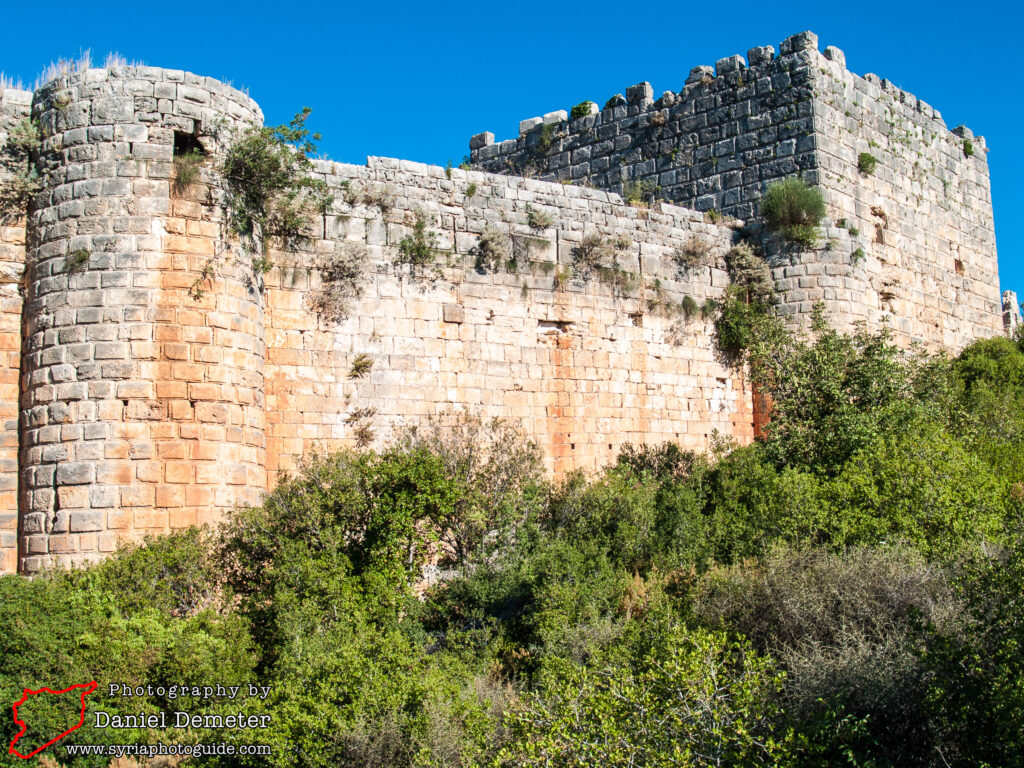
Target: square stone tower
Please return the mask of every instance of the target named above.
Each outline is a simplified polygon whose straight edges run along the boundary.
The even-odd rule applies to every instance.
[[[824,302],[834,323],[849,327],[860,320],[873,327],[891,326],[898,341],[955,350],[1003,330],[986,143],[963,126],[949,130],[936,109],[874,74],[859,76],[846,70],[844,53],[831,45],[819,53],[817,36],[806,31],[782,41],[779,50],[763,46],[691,70],[680,92],[667,91],[655,100],[651,86],[645,82],[609,99],[602,110],[591,102],[574,107],[572,120],[563,110],[521,122],[519,136],[496,144],[492,133],[477,134],[470,142],[472,164],[485,170],[593,186],[622,193],[624,197],[658,197],[717,216],[731,216],[746,221],[748,237],[759,242],[773,270],[784,316],[806,318],[816,302]],[[829,207],[819,248],[802,254],[781,247],[757,222],[760,199],[772,183],[794,175],[821,189]]]

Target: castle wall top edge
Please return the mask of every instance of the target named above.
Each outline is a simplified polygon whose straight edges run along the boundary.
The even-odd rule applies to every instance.
[[[314,160],[314,168],[319,173],[349,177],[358,177],[362,171],[368,170],[381,172],[394,171],[412,175],[437,179],[449,179],[454,182],[480,183],[504,186],[513,189],[524,189],[534,193],[541,193],[607,204],[627,208],[632,208],[617,192],[553,181],[494,173],[477,170],[449,169],[439,166],[395,158],[368,156],[365,165],[328,160]],[[704,214],[694,209],[664,201],[657,201],[657,205],[660,212],[674,217],[682,221],[705,222]],[[736,220],[732,222],[732,228],[741,228],[745,222]]]
[[[0,88],[0,103],[11,104],[22,106],[30,106],[33,94],[31,91],[11,88]]]
[[[667,94],[685,100],[690,93],[709,79],[717,79],[729,74],[749,70],[766,69],[781,59],[810,53],[816,55],[821,61],[830,63],[852,77],[872,85],[930,119],[947,132],[964,139],[974,139],[982,150],[987,151],[983,136],[975,136],[968,126],[960,125],[949,129],[939,110],[888,80],[873,73],[859,75],[847,69],[844,51],[835,46],[827,46],[823,52],[818,50],[818,36],[809,30],[788,37],[780,43],[778,56],[774,46],[756,46],[748,50],[746,57],[736,54],[718,59],[714,65],[699,65],[690,69],[684,87],[677,92],[667,91],[658,99],[653,99],[653,88],[647,81],[626,88],[627,98],[622,102],[632,107],[639,107],[641,111],[656,111],[671,105],[664,102]],[[514,142],[540,125],[559,121],[575,122],[562,110],[520,121],[518,134],[512,138],[496,142],[494,134],[488,131],[473,135],[469,142],[471,150],[497,143]]]
[[[243,90],[215,78],[196,74],[183,70],[138,65],[105,68],[97,67],[58,76],[44,84],[30,94],[33,100],[44,99],[52,94],[73,86],[104,82],[114,80],[160,82],[173,83],[180,86],[198,88],[224,97],[239,104],[260,116],[261,121],[263,114],[259,104]]]

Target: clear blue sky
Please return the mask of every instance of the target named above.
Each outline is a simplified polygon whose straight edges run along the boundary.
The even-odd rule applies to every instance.
[[[4,8],[0,70],[30,83],[50,60],[92,49],[94,62],[111,50],[151,65],[185,69],[247,87],[271,123],[284,122],[302,106],[313,106],[312,127],[323,132],[322,150],[333,159],[361,163],[367,155],[390,156],[438,164],[464,157],[470,135],[490,129],[499,140],[516,136],[518,120],[592,99],[600,103],[630,85],[648,79],[656,92],[681,89],[690,68],[758,45],[777,44],[788,35],[807,29],[818,33],[821,48],[832,43],[846,51],[848,68],[857,73],[875,72],[940,109],[950,129],[963,122],[988,141],[1002,285],[1024,293],[1024,146],[1019,138],[1024,112],[1017,90],[1024,12],[1010,3],[916,2],[911,3],[753,2],[512,2],[436,3],[364,0],[350,4],[271,3],[252,2],[59,4],[41,12],[22,2]]]

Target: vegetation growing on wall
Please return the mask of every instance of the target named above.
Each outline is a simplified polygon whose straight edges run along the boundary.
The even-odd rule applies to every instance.
[[[252,253],[267,256],[271,238],[277,239],[284,248],[291,248],[304,238],[314,216],[324,214],[333,200],[325,182],[310,175],[313,168],[310,156],[316,153],[320,134],[310,132],[305,124],[312,110],[306,106],[289,123],[273,127],[250,128],[230,145],[221,167],[226,186],[231,223],[234,231]]]
[[[554,216],[532,207],[528,204],[526,208],[528,225],[532,230],[541,230],[552,227],[554,223]]]
[[[761,201],[760,212],[768,228],[782,236],[784,240],[793,245],[806,248],[814,248],[819,238],[818,228],[825,215],[825,204],[820,190],[809,186],[799,177],[791,177],[770,186]]]
[[[396,266],[405,266],[410,276],[415,279],[440,276],[441,268],[435,263],[438,253],[438,245],[437,234],[427,229],[427,219],[425,213],[417,212],[414,216],[414,220],[411,233],[399,241],[397,251]]]
[[[395,194],[388,186],[383,184],[379,185],[369,184],[364,185],[356,184],[346,181],[343,185],[343,199],[349,205],[364,205],[370,207],[375,207],[380,211],[382,216],[387,216],[394,206],[395,202]]]
[[[584,101],[572,107],[570,114],[570,119],[577,119],[591,115],[593,109],[596,109],[597,105],[593,102],[589,101]]]
[[[745,301],[754,303],[771,304],[775,298],[774,280],[769,267],[764,258],[756,252],[750,244],[742,241],[728,251],[725,258],[727,269],[731,282],[743,289]]]
[[[674,251],[672,255],[673,259],[680,268],[686,270],[692,270],[704,265],[710,253],[711,248],[709,242],[697,235],[692,235],[682,246]]]
[[[173,160],[174,173],[173,186],[176,193],[181,194],[188,190],[200,177],[202,165],[205,159],[203,153],[195,149],[190,149],[180,154],[175,154]]]
[[[649,206],[653,201],[659,190],[658,186],[655,182],[648,180],[638,180],[636,181],[624,182],[622,186],[622,196],[626,203],[634,207],[645,208]]]
[[[12,222],[23,217],[33,199],[42,189],[42,183],[32,163],[33,155],[38,152],[41,139],[38,124],[34,121],[27,118],[18,122],[10,131],[5,145],[0,152],[0,170],[4,171],[6,178],[0,181],[0,223]]]
[[[321,321],[333,324],[341,323],[349,314],[352,301],[362,296],[364,290],[362,282],[366,270],[367,250],[365,244],[346,241],[335,245],[334,253],[321,258],[317,268],[321,284],[309,294],[310,307]]]
[[[509,268],[509,271],[515,271],[517,265],[511,258],[511,241],[507,233],[492,227],[488,227],[481,234],[471,253],[474,258],[474,268],[481,272],[494,272],[504,268]]]
[[[68,274],[74,274],[84,272],[87,268],[92,254],[88,250],[82,249],[76,249],[69,252],[65,258],[65,272]]]
[[[879,159],[868,152],[861,152],[858,157],[858,169],[861,174],[869,176],[874,174]]]
[[[836,333],[820,315],[807,337],[783,333],[751,354],[752,376],[773,398],[772,420],[762,440],[741,449],[719,442],[709,457],[668,445],[627,447],[606,471],[550,484],[540,472],[537,448],[505,425],[471,419],[438,421],[383,448],[313,456],[255,507],[237,509],[220,532],[183,531],[78,571],[0,579],[0,694],[14,702],[24,688],[66,679],[126,680],[149,685],[257,682],[270,688],[267,700],[246,699],[244,714],[271,715],[269,728],[224,731],[230,744],[270,743],[271,756],[214,755],[211,766],[293,768],[348,766],[503,768],[592,765],[942,768],[1021,765],[1024,661],[1024,535],[1020,514],[1024,491],[1024,350],[1003,337],[976,343],[954,359],[908,357],[881,335]],[[113,714],[171,711],[182,704],[156,695],[111,698],[101,687],[90,704]],[[143,730],[81,729],[66,737],[67,744],[145,743],[154,735]],[[195,714],[236,714],[239,703],[195,700],[188,705]],[[433,585],[422,582],[423,567],[438,555],[447,575]],[[68,754],[69,768],[101,768],[108,759]],[[10,744],[16,725],[0,719],[0,737]],[[349,425],[367,424],[373,412],[355,409]]]
[[[615,293],[634,291],[639,284],[639,276],[625,269],[620,262],[620,258],[634,245],[632,240],[625,232],[610,238],[604,238],[594,232],[583,237],[578,245],[572,249],[572,274],[583,281],[594,276],[611,287]]]
[[[721,350],[731,356],[738,357],[756,347],[775,342],[782,333],[781,325],[774,315],[776,297],[773,278],[767,262],[748,243],[742,242],[730,249],[725,259],[730,279],[730,283],[723,298],[715,303],[715,321],[716,343]]]

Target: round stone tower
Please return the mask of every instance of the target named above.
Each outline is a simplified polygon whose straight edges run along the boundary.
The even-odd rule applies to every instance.
[[[263,298],[246,257],[231,248],[214,169],[230,134],[262,122],[261,110],[248,96],[217,81],[178,71],[143,66],[81,71],[52,81],[34,93],[32,112],[45,137],[37,166],[45,188],[28,216],[21,395],[21,516],[19,570],[30,573],[51,565],[74,565],[100,558],[123,540],[213,521],[234,505],[256,500],[265,483]]]

